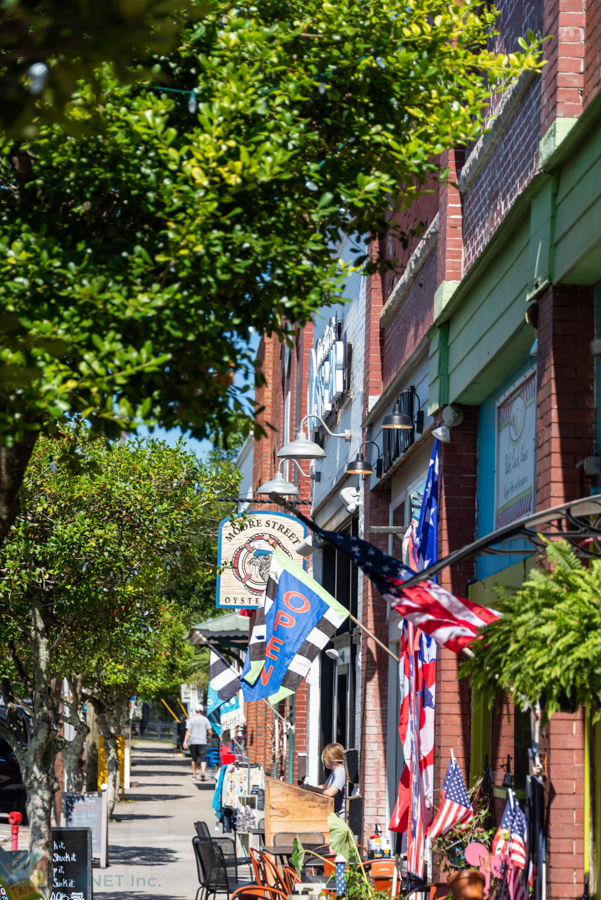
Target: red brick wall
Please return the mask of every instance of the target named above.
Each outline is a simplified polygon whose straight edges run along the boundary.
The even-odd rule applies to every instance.
[[[387,300],[406,267],[410,257],[438,212],[439,204],[439,187],[437,182],[429,180],[424,187],[425,193],[420,196],[408,209],[396,214],[393,219],[403,233],[407,235],[419,228],[424,228],[421,233],[407,239],[406,248],[399,239],[391,235],[387,239],[386,254],[387,260],[397,259],[397,264],[394,270],[387,273],[384,280],[384,295]]]
[[[383,296],[384,288],[383,279],[378,275],[373,275],[367,279],[366,290],[365,337],[364,386],[363,395],[363,415],[367,415],[370,396],[379,396],[382,391],[382,372],[383,358],[382,335],[379,322],[379,315],[384,303]],[[372,247],[371,252],[375,257],[376,249]]]
[[[451,429],[451,443],[441,445],[441,458],[439,488],[439,554],[440,558],[474,540],[476,524],[477,442],[478,408],[464,407],[464,423]],[[441,788],[452,748],[466,780],[469,776],[470,728],[470,694],[467,680],[456,682],[461,657],[440,647],[437,662],[437,700],[435,762],[435,791]],[[474,560],[467,560],[439,574],[439,584],[460,596],[467,596],[468,581],[474,576]]]
[[[462,214],[461,198],[458,190],[450,185],[440,185],[439,218],[438,263],[438,284],[444,281],[459,281],[462,276],[463,255]],[[449,167],[449,180],[456,182],[459,161],[462,159],[462,152],[450,151],[442,155],[441,164],[443,168]]]
[[[576,462],[594,453],[594,362],[589,350],[589,343],[594,331],[594,294],[592,288],[556,287],[539,299],[537,426],[537,509],[544,509],[590,493],[590,482],[581,487],[580,470],[575,468]],[[540,748],[548,752],[549,843],[548,848],[548,897],[565,900],[582,896],[583,836],[583,723],[581,710],[577,715],[555,714],[545,732]]]
[[[537,171],[540,128],[541,81],[538,76],[529,89],[501,138],[492,151],[488,159],[463,197],[463,236],[465,244],[464,270],[466,273],[483,251],[517,197],[525,188]]]
[[[583,0],[544,0],[543,36],[554,36],[545,45],[545,58],[548,62],[542,72],[542,92],[541,135],[545,133],[556,117],[569,116],[578,116],[582,109],[582,95],[584,86],[585,28],[585,13]]]
[[[433,317],[433,299],[437,286],[437,253],[435,247],[418,274],[407,296],[394,316],[383,331],[383,386],[386,387],[394,377],[403,363],[416,349],[425,336],[432,323]]]
[[[383,829],[389,824],[386,820],[386,789],[388,674],[388,655],[363,633],[361,639],[361,707],[362,717],[361,734],[360,775],[361,793],[363,797],[363,844],[377,821]],[[388,645],[387,604],[369,580],[363,577],[362,623],[384,643]],[[365,523],[372,525],[388,525],[390,496],[388,491],[371,492],[365,491]],[[388,552],[388,537],[383,535],[369,535],[368,540],[384,552]]]
[[[601,81],[601,0],[590,0],[586,4],[584,79],[583,104],[585,107],[598,92]],[[575,8],[580,4],[575,3]]]
[[[556,286],[539,299],[539,323],[537,369],[538,388],[537,405],[537,509],[544,509],[581,496],[580,470],[575,468],[577,461],[594,454],[595,424],[595,393],[594,362],[590,354],[589,345],[595,326],[594,296],[593,288],[563,287]],[[590,493],[590,484],[586,484],[586,493]]]
[[[576,715],[556,713],[541,736],[540,749],[548,753],[547,802],[549,806],[549,818],[547,852],[547,897],[552,900],[578,900],[582,897],[584,884],[583,877],[584,793],[584,717],[581,709]]]

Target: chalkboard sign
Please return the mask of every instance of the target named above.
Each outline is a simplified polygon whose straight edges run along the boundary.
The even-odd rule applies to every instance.
[[[79,828],[61,827],[52,829],[52,900],[92,900],[93,896],[92,881],[92,833],[90,828]]]
[[[106,867],[108,860],[108,824],[106,792],[75,794],[63,793],[61,799],[61,826],[66,827],[91,828],[92,834],[92,855],[95,859],[99,859],[102,868]]]

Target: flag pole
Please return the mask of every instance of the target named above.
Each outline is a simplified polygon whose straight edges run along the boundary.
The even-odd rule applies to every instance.
[[[349,613],[349,618],[357,625],[398,664],[400,664],[400,659],[364,625],[355,617]],[[299,513],[294,506],[285,500],[277,492],[272,492],[269,497],[276,503],[282,506],[292,513],[296,517],[309,526],[310,520],[306,518],[303,514]]]
[[[260,698],[274,713],[290,731],[294,732],[294,726],[278,713],[276,709],[272,706],[266,698]],[[202,634],[203,644],[209,647],[227,663],[231,671],[235,673],[238,677],[239,674],[224,658],[220,650],[219,650]]]

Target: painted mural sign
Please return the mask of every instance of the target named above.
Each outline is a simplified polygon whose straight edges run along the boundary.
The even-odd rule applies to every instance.
[[[532,370],[510,388],[497,404],[495,529],[501,528],[534,511],[536,423],[536,371]]]
[[[307,534],[305,525],[292,516],[280,513],[265,513],[257,512],[247,521],[229,517],[219,524],[218,565],[222,570],[217,581],[217,608],[257,608],[266,584],[274,548],[278,547],[298,564],[306,568],[306,560],[295,552]]]

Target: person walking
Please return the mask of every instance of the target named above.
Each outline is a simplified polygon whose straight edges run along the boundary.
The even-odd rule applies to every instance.
[[[186,730],[183,745],[183,750],[190,748],[192,768],[192,778],[196,781],[196,775],[197,763],[200,763],[200,780],[205,782],[207,747],[208,737],[212,736],[213,732],[207,717],[202,714],[204,710],[202,704],[197,704],[195,710],[195,715],[188,719],[186,723]]]

